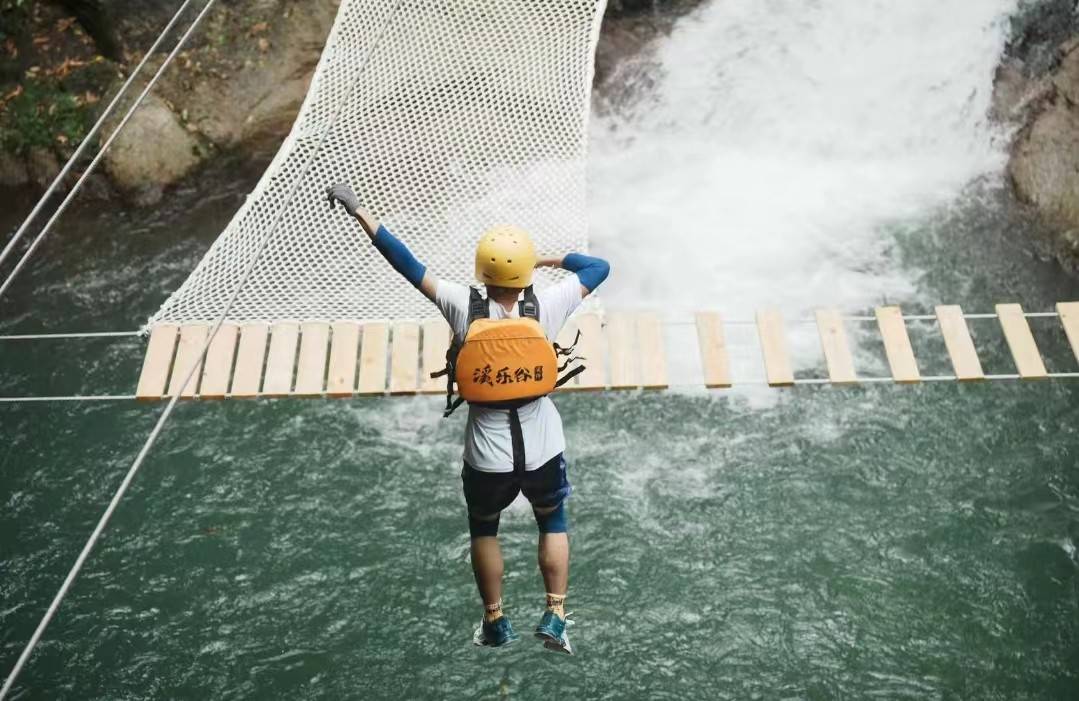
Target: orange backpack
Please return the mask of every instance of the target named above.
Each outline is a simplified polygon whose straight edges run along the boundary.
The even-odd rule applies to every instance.
[[[449,416],[463,401],[494,408],[515,409],[548,394],[584,370],[579,364],[559,379],[558,374],[579,358],[571,357],[577,341],[566,349],[548,340],[539,322],[539,303],[530,285],[519,303],[519,318],[493,320],[488,318],[488,302],[475,287],[470,289],[469,324],[464,341],[460,343],[455,337],[447,353],[447,366],[431,377],[447,376],[447,405],[443,416]],[[455,382],[460,396],[453,398]],[[559,356],[568,357],[560,367]]]

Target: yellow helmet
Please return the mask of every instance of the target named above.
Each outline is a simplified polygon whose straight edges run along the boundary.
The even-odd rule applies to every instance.
[[[533,272],[538,259],[534,246],[528,233],[517,227],[506,225],[499,225],[490,229],[481,237],[476,250],[476,279],[482,283],[501,287],[516,288],[525,288],[531,285]]]

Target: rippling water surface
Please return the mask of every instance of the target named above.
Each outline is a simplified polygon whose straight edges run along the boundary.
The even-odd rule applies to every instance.
[[[564,698],[882,698],[1071,699],[1079,689],[1079,381],[744,391],[729,393],[559,395],[574,482],[571,596],[577,657],[556,656],[525,640],[503,651],[476,650],[469,640],[478,615],[458,473],[463,414],[444,422],[437,398],[193,403],[180,406],[21,679],[21,698],[550,698],[556,688]],[[794,316],[821,300],[860,310],[887,299],[917,311],[934,302],[961,302],[969,311],[989,311],[996,301],[1022,301],[1028,310],[1048,310],[1060,299],[1079,299],[1079,285],[1039,258],[995,171],[974,168],[973,181],[892,217],[878,203],[857,212],[861,226],[836,296],[800,262],[756,271],[784,290],[769,298]],[[160,405],[104,404],[0,404],[0,665],[9,670],[161,410]],[[72,211],[1,306],[0,332],[133,329],[143,322],[188,273],[251,186],[261,165],[217,167],[159,211],[118,212],[87,205]],[[0,342],[0,396],[132,391],[142,342],[134,340]],[[508,614],[527,630],[541,611],[543,591],[534,560],[534,526],[527,507],[516,503],[504,520]],[[596,248],[622,262],[612,286],[636,305],[649,301],[633,280],[648,259],[642,237],[630,231],[631,253],[601,227]],[[1076,371],[1076,361],[1054,319],[1039,319],[1033,327],[1052,371]],[[971,323],[987,372],[1014,372],[993,321]],[[926,374],[947,373],[943,344],[931,324],[914,324],[912,330]],[[827,207],[804,214],[816,242],[797,243],[811,260],[826,258]],[[761,240],[782,249],[783,227],[799,220],[786,211],[761,214]],[[865,374],[883,374],[879,344],[868,331],[860,336],[859,361]],[[729,4],[744,14],[715,19],[731,36],[764,20],[743,3]],[[732,264],[725,277],[740,310],[758,301],[737,285],[753,271]],[[611,212],[618,188],[603,180],[596,185],[597,210]],[[611,175],[609,145],[597,141],[597,173]],[[820,357],[802,354],[799,374],[821,376]],[[622,137],[625,126],[599,122],[597,139]],[[722,302],[725,287],[701,285],[700,293]],[[753,228],[738,253],[748,261]],[[740,225],[754,221],[748,207],[737,214]]]

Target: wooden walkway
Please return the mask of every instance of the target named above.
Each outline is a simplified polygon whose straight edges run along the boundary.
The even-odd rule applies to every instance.
[[[445,378],[432,380],[428,373],[443,368],[450,330],[442,319],[421,322],[356,322],[223,325],[208,349],[204,361],[187,387],[179,386],[198,360],[210,330],[206,325],[156,326],[151,334],[136,393],[140,400],[160,400],[178,393],[185,398],[338,397],[445,393]],[[663,326],[657,314],[615,312],[603,318],[591,312],[573,317],[558,340],[567,344],[581,330],[577,354],[586,359],[587,370],[559,391],[663,389],[669,385]],[[695,321],[704,388],[728,388],[734,385],[723,320],[717,312],[699,312]],[[901,310],[895,306],[876,308],[875,316],[894,383],[915,383],[923,381]],[[937,306],[935,316],[958,382],[987,379],[961,309],[957,306]],[[995,311],[1020,379],[1039,379],[1050,377],[1020,305],[1000,304]],[[785,387],[796,384],[784,320],[778,310],[759,311],[755,319],[768,386]],[[843,385],[868,380],[858,378],[842,315],[836,309],[817,310],[815,317],[830,383]],[[1058,303],[1059,320],[1079,360],[1079,301]]]

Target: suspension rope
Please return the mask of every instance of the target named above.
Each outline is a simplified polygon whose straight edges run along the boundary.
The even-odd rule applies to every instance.
[[[148,50],[81,142],[76,150],[22,223],[19,228],[0,254],[0,266],[6,260],[17,243],[83,154],[114,109],[146,65],[150,57],[154,54],[193,0],[185,0]]]
[[[280,207],[271,224],[203,344],[197,361],[193,364],[180,387],[188,386],[205,359],[208,349],[256,267],[259,260],[280,227],[287,209],[320,153],[328,134],[338,121],[344,105],[352,96],[371,57],[376,51],[387,29],[397,15],[403,0],[397,0],[375,39],[347,92],[341,97],[331,117]],[[78,557],[0,690],[0,701],[4,701],[44,632],[51,621],[144,461],[179,401],[181,393],[177,392],[166,406]],[[207,9],[215,1],[210,0]]]
[[[65,339],[100,338],[112,338],[133,337],[140,336],[142,332],[136,331],[123,331],[119,332],[80,332],[47,334],[27,334],[0,336],[0,341],[50,340]]]
[[[0,299],[2,297],[42,241],[65,211],[121,132],[126,126],[140,105],[181,50],[200,23],[217,1],[209,0],[158,69],[115,129],[95,156],[43,228],[38,234],[0,287]],[[13,247],[16,239],[12,239],[2,255],[7,255]],[[19,237],[28,224],[29,218],[20,229]],[[83,140],[83,146],[89,141],[89,138]]]
[[[876,316],[860,316],[843,316],[840,321],[852,323],[869,323],[878,321]],[[995,313],[963,313],[960,317],[970,320],[976,320],[995,319],[1000,317]],[[722,325],[737,325],[756,326],[758,322],[754,319],[734,319],[722,318]],[[902,315],[903,321],[937,321],[938,317],[932,314],[920,315]],[[1059,317],[1059,312],[1025,312],[1021,315],[1026,318],[1052,318]],[[678,326],[695,325],[697,321],[690,319],[662,322],[666,325]],[[786,323],[797,324],[818,324],[817,320],[813,318],[786,319]],[[0,336],[0,340],[4,340],[4,336]]]
[[[133,400],[137,399],[136,395],[73,395],[69,396],[18,397],[0,397],[0,403],[12,404],[17,403],[36,403],[59,402],[103,402]]]

